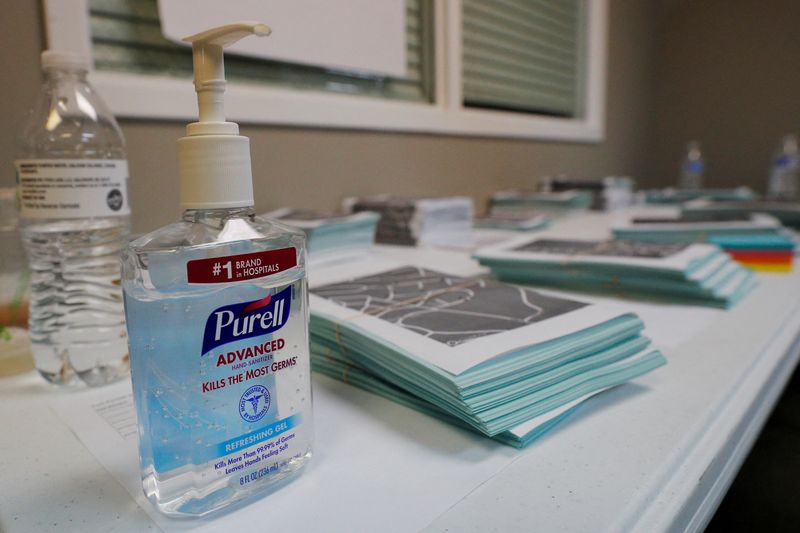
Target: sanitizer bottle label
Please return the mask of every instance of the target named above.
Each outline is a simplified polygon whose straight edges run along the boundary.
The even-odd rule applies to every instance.
[[[292,247],[280,249],[225,257],[193,260],[187,263],[187,279],[190,284],[198,284],[247,281],[273,275],[297,266],[297,251]]]
[[[269,284],[270,277],[296,263],[297,249],[291,248],[186,261],[187,282],[204,283],[208,276],[225,287],[215,293],[191,291],[177,298],[137,299],[126,293],[126,306],[129,320],[138,326],[130,335],[132,370],[139,417],[146,429],[141,451],[145,462],[163,477],[181,476],[184,471],[210,479],[228,477],[233,486],[245,486],[260,478],[284,471],[293,460],[303,458],[310,452],[312,430],[305,277],[280,285]]]

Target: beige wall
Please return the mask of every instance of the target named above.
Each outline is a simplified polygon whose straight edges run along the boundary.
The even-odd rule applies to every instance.
[[[651,144],[648,165],[653,183],[668,184],[674,183],[687,139],[696,138],[702,141],[708,163],[707,183],[712,186],[748,185],[759,190],[764,188],[771,156],[782,136],[788,132],[800,132],[800,2],[793,0],[672,0],[670,8],[657,25],[656,40]]]
[[[9,186],[15,183],[13,163],[15,154],[19,129],[25,118],[40,84],[39,55],[44,44],[43,32],[37,1],[19,1],[17,2],[4,2],[2,6],[3,14],[0,18],[0,34],[2,38],[0,49],[0,64],[3,74],[0,84],[0,186]]]
[[[482,208],[488,194],[497,189],[514,186],[532,186],[537,176],[563,172],[574,175],[643,174],[646,163],[646,115],[648,108],[652,30],[654,21],[652,3],[639,0],[611,0],[606,142],[587,145],[499,139],[244,126],[243,133],[251,137],[257,209],[265,210],[287,205],[334,209],[343,196],[384,192],[403,194],[471,194]],[[174,140],[183,135],[182,123],[121,120],[128,146],[135,231],[146,231],[175,219],[179,214]],[[41,40],[40,18],[32,0],[11,3],[15,6],[0,22],[3,34],[10,30],[19,36],[19,49],[0,48],[0,64],[9,64],[17,84],[0,84],[0,115],[5,125],[0,140],[0,158],[5,163],[0,184],[12,184],[13,125],[21,119],[20,109],[27,107],[38,84],[36,60]]]

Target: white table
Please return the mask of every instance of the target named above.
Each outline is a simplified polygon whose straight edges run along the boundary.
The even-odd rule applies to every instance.
[[[517,530],[564,531],[699,531],[707,524],[762,427],[800,355],[800,272],[787,275],[759,275],[760,287],[731,311],[633,301],[624,302],[646,319],[649,335],[663,347],[670,364],[645,377],[601,395],[560,426],[523,451],[516,451],[324,377],[315,377],[316,456],[308,470],[293,483],[247,507],[207,523],[169,522],[166,528],[229,531],[236,520],[248,523],[251,531],[513,531]],[[52,390],[33,374],[0,380],[0,531],[158,531],[157,525],[52,409],[53,402],[70,401],[96,392]],[[588,215],[556,223],[548,235],[600,237],[607,231],[609,216]]]

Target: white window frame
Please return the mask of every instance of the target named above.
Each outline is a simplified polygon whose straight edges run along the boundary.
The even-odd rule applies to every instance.
[[[605,111],[608,11],[608,0],[584,0],[587,17],[585,89],[582,118],[564,118],[464,107],[462,95],[462,0],[432,0],[434,4],[435,91],[433,103],[397,101],[366,96],[291,89],[235,82],[228,83],[226,95],[226,112],[229,120],[241,123],[374,130],[474,136],[522,138],[594,143],[603,141],[605,136]],[[143,119],[168,119],[192,121],[198,116],[192,83],[172,77],[101,71],[94,71],[91,80],[116,116]],[[91,55],[88,0],[44,0],[48,47],[68,47]]]

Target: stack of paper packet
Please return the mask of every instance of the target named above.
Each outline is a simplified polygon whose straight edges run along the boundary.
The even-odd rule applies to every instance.
[[[786,226],[800,229],[800,202],[759,200],[745,201],[712,201],[703,199],[685,203],[682,207],[683,215],[689,217],[705,217],[710,214],[735,213],[763,213],[773,216]]]
[[[341,258],[368,252],[373,246],[379,214],[370,212],[365,212],[341,215],[301,209],[283,208],[263,214],[264,217],[278,220],[283,223],[303,230],[307,237],[307,247],[310,259],[315,261],[319,259]]]
[[[376,235],[376,242],[384,244],[414,246],[418,245],[429,246],[458,244],[469,245],[472,241],[472,229],[474,214],[472,198],[459,196],[431,198],[412,198],[389,195],[377,195],[363,198],[350,197],[343,201],[344,210],[356,213],[366,211],[376,212],[380,215]]]
[[[656,204],[676,204],[698,199],[726,201],[753,200],[759,197],[752,189],[743,186],[734,188],[717,188],[683,189],[669,187],[661,189],[653,189],[644,191],[645,198],[647,203]]]
[[[313,369],[316,371],[423,413],[440,419],[448,423],[474,431],[473,427],[435,404],[425,400],[377,376],[340,353],[311,341]],[[555,426],[579,408],[586,400],[607,389],[601,389],[596,392],[590,393],[508,430],[490,437],[504,444],[518,448],[523,448]]]
[[[598,178],[573,178],[565,176],[540,178],[537,189],[542,192],[585,191],[592,194],[591,210],[614,211],[632,206],[634,198],[635,181],[629,177],[622,177],[610,176]]]
[[[505,213],[476,217],[474,223],[474,227],[480,229],[490,229],[514,231],[530,231],[542,229],[548,226],[550,222],[549,217],[540,214],[538,215],[522,212],[507,212]]]
[[[592,191],[573,190],[558,192],[542,192],[512,190],[496,192],[489,199],[489,211],[491,215],[502,215],[508,213],[521,213],[544,214],[552,217],[576,211],[586,210],[591,206],[593,199]]]
[[[669,244],[614,240],[598,241],[538,238],[527,237],[476,250],[474,257],[483,265],[489,267],[498,278],[510,282],[555,286],[568,289],[610,293],[620,296],[655,295],[672,300],[726,308],[733,306],[756,285],[752,272],[735,262],[717,246],[706,244]]]
[[[523,447],[593,395],[637,377],[666,363],[661,353],[648,348],[650,340],[641,335],[644,324],[634,313],[550,295],[476,276],[445,273],[445,269],[373,259],[343,268],[313,271],[310,295],[312,360],[315,370],[458,424],[512,445]]]
[[[614,225],[613,232],[618,239],[668,243],[708,242],[719,246],[735,260],[747,267],[762,271],[787,272],[791,270],[794,258],[795,240],[776,218],[766,214],[728,213],[696,213],[689,216],[684,215],[633,217]]]

